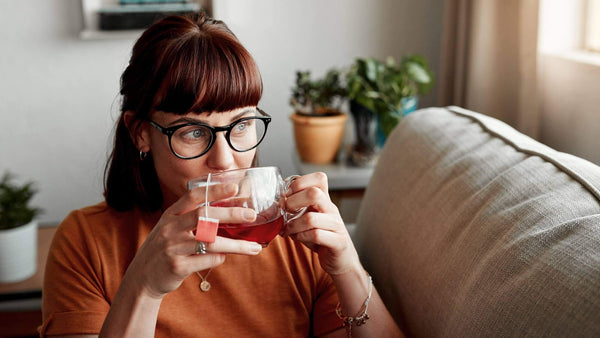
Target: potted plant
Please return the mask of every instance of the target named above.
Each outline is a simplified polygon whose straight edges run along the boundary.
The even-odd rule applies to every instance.
[[[347,117],[339,108],[345,96],[345,88],[341,80],[340,71],[331,68],[322,78],[312,80],[310,71],[296,71],[296,79],[290,99],[290,105],[296,110],[290,117],[293,122],[296,147],[301,160],[305,162],[322,164],[332,162],[341,146]]]
[[[5,283],[17,282],[31,277],[37,271],[37,224],[36,217],[42,210],[29,205],[31,199],[37,192],[31,181],[20,185],[15,183],[13,175],[6,173],[0,182],[0,282]]]
[[[346,74],[347,95],[350,100],[350,109],[355,120],[357,142],[350,157],[352,161],[358,164],[364,164],[372,159],[378,145],[382,145],[386,138],[403,116],[417,109],[419,95],[423,95],[429,92],[433,85],[433,75],[425,58],[419,55],[406,55],[398,65],[393,57],[388,57],[384,63],[374,58],[357,58]]]

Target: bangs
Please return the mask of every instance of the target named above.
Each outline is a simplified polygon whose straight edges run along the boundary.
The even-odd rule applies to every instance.
[[[169,49],[163,52],[162,59],[169,62],[162,62],[157,74],[165,74],[155,97],[154,110],[162,111],[181,115],[191,112],[218,112],[227,111],[241,107],[257,105],[262,95],[262,80],[257,66],[247,50],[234,38],[223,32],[213,32],[210,36],[196,32],[185,36],[176,44],[171,45]]]

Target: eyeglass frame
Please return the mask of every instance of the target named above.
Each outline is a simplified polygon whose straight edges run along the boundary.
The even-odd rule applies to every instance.
[[[177,157],[181,159],[188,160],[198,158],[206,154],[211,149],[215,142],[216,138],[218,132],[225,132],[225,138],[230,148],[238,152],[246,152],[256,148],[263,140],[267,132],[268,126],[272,119],[270,115],[257,107],[256,110],[264,116],[247,116],[234,121],[230,124],[226,126],[212,126],[202,122],[189,122],[170,127],[164,127],[155,122],[150,119],[146,119],[153,127],[168,137],[169,146],[172,153]],[[201,154],[191,157],[185,157],[180,155],[173,149],[172,142],[172,137],[177,130],[189,126],[200,126],[208,128],[211,133],[211,138],[209,143],[205,150]],[[253,147],[245,150],[237,150],[232,144],[230,138],[230,133],[234,126],[242,122],[251,119],[258,119],[263,121],[265,125],[264,133],[261,138]]]

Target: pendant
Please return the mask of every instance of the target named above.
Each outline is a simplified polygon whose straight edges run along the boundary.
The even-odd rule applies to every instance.
[[[200,283],[200,290],[204,292],[210,291],[211,285],[208,281],[204,280]]]

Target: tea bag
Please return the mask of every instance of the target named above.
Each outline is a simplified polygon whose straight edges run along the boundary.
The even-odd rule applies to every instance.
[[[195,240],[198,242],[212,243],[215,241],[218,229],[219,220],[208,216],[208,209],[209,204],[208,197],[208,192],[210,185],[211,176],[209,173],[207,180],[205,188],[205,200],[203,205],[205,206],[205,216],[199,216],[196,229]]]

